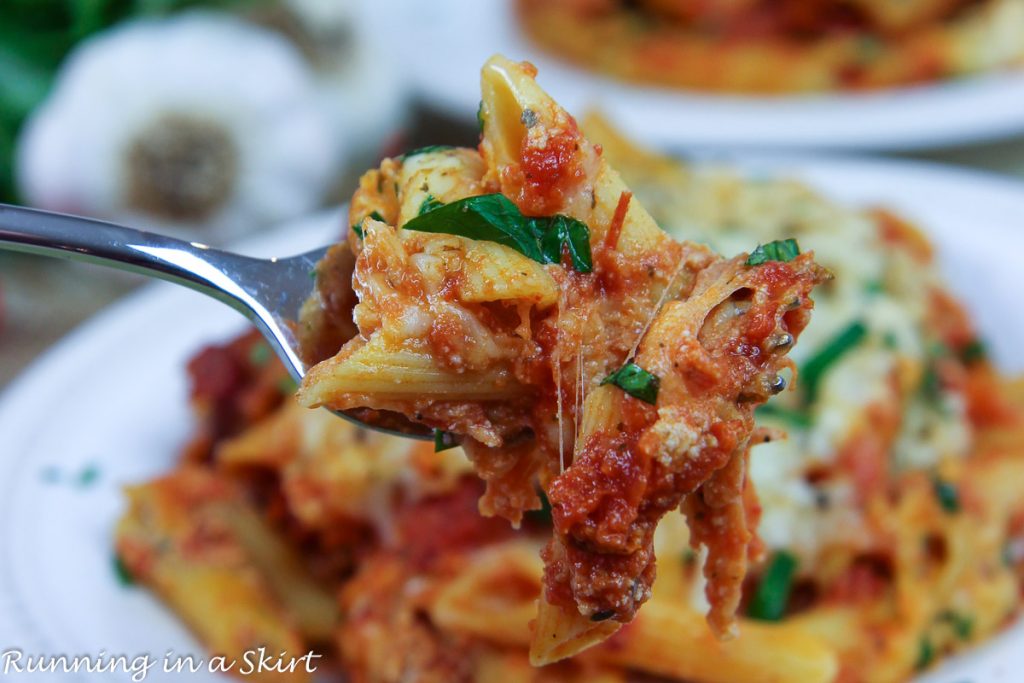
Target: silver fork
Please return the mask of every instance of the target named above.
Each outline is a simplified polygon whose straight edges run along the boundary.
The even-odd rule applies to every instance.
[[[47,256],[94,263],[172,282],[208,295],[240,312],[257,327],[295,380],[300,381],[308,369],[289,324],[297,319],[300,307],[313,290],[310,273],[325,254],[327,247],[284,258],[259,259],[211,248],[207,246],[92,219],[15,206],[0,204],[0,248]],[[339,416],[367,428],[402,436],[427,438],[423,430],[410,424],[410,429],[387,428],[365,422],[347,413],[337,412]]]

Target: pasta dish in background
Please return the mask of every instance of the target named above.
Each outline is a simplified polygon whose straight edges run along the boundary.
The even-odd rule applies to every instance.
[[[949,79],[1024,63],[1024,2],[1017,0],[701,0],[516,0],[519,21],[529,36],[544,49],[583,66],[631,82],[722,92],[775,93],[873,89]]]
[[[223,346],[208,347],[191,362],[193,404],[199,423],[174,472],[128,490],[129,507],[117,530],[118,554],[131,577],[153,589],[193,630],[212,653],[231,655],[264,645],[268,650],[328,655],[344,681],[626,681],[644,679],[729,683],[749,681],[904,681],[941,657],[987,637],[1013,618],[1019,602],[1024,507],[1013,484],[1024,474],[1024,385],[1001,379],[987,361],[967,314],[941,286],[928,242],[910,223],[885,210],[850,211],[789,180],[747,179],[724,171],[700,171],[632,147],[597,118],[581,126],[602,160],[622,174],[604,201],[606,221],[586,223],[593,231],[615,223],[616,213],[649,221],[659,249],[671,255],[681,248],[708,262],[712,282],[809,260],[786,253],[789,237],[837,275],[815,290],[814,320],[789,352],[799,373],[795,391],[783,392],[756,410],[758,444],[710,475],[714,491],[739,491],[725,499],[760,538],[711,532],[702,507],[715,499],[707,491],[651,529],[658,578],[621,628],[616,617],[570,621],[572,628],[596,624],[582,644],[571,629],[565,642],[573,653],[540,648],[541,661],[561,660],[536,669],[537,633],[546,633],[544,609],[531,632],[537,604],[552,587],[549,544],[572,543],[579,538],[558,529],[565,516],[556,506],[533,509],[532,469],[530,499],[494,498],[495,493],[527,489],[495,486],[496,477],[523,475],[516,447],[542,432],[531,418],[529,434],[503,431],[526,413],[502,411],[483,420],[462,409],[470,432],[490,426],[513,449],[489,450],[467,439],[466,452],[360,430],[323,410],[307,410],[289,398],[294,389],[264,343],[253,333]],[[399,225],[481,194],[465,188],[465,169],[482,163],[467,150],[432,150],[385,163],[367,176],[349,211],[358,233],[317,268],[317,295],[307,304],[299,334],[312,354],[326,359],[358,332],[386,329],[404,342],[418,338],[419,320],[408,314],[406,326],[387,327],[387,301],[418,302],[419,289],[358,302],[344,284],[356,273],[356,295],[383,271],[404,282],[401,267],[373,268],[372,249],[395,244],[390,218]],[[414,230],[398,246],[429,274],[431,248],[447,248],[484,273],[495,243]],[[524,258],[515,262],[532,277],[501,279],[534,306],[544,305],[538,281],[579,276],[567,226],[554,263]],[[618,342],[611,335],[607,358],[596,354],[589,397],[614,392],[620,411],[650,384],[620,376],[600,386]],[[749,303],[745,294],[708,307],[726,320],[742,319],[756,304],[773,305],[773,296]],[[483,342],[465,351],[469,377],[482,366],[471,355],[480,352],[491,362],[495,328],[472,329]],[[734,586],[716,574],[715,558],[755,560]],[[675,392],[669,370],[654,355],[635,355],[639,367],[666,371],[659,391]],[[557,448],[561,426],[548,429],[556,482],[566,451]],[[752,245],[773,245],[727,261],[692,242],[743,255]],[[367,411],[406,409],[407,395],[386,404],[361,403]],[[510,515],[503,502],[522,515],[518,528],[477,510]],[[411,169],[430,169],[428,187],[409,181]],[[555,613],[589,595],[585,581]],[[464,305],[471,276],[450,285]],[[762,383],[762,399],[775,392],[775,366]],[[734,608],[738,636],[720,640]],[[397,178],[393,204],[373,205]],[[586,308],[584,321],[605,320],[606,310]],[[495,453],[510,453],[502,468],[482,459]],[[762,283],[744,279],[754,301]],[[566,504],[542,476],[554,504]],[[716,404],[719,411],[758,400]],[[558,216],[561,206],[529,215]],[[372,333],[348,353],[373,343]],[[738,601],[722,610],[722,594]]]

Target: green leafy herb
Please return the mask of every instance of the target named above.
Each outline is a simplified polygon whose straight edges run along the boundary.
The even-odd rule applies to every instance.
[[[951,515],[957,513],[961,510],[961,505],[958,491],[955,485],[942,479],[936,475],[932,480],[934,494],[943,510]]]
[[[563,249],[568,251],[574,269],[582,273],[590,272],[592,268],[589,228],[582,222],[564,215],[556,215],[549,218],[538,218],[530,219],[535,233],[541,235],[541,250],[544,258],[542,262],[553,263],[560,263]]]
[[[449,150],[454,149],[454,146],[450,145],[430,145],[411,150],[400,155],[399,159],[404,161],[412,157],[423,154]]]
[[[259,367],[265,366],[272,359],[272,352],[268,344],[261,341],[251,346],[248,357],[249,363],[254,366]]]
[[[438,200],[432,195],[428,194],[421,204],[418,210],[418,215],[423,215],[444,205],[444,203]]]
[[[772,403],[767,403],[757,407],[755,411],[755,415],[761,417],[772,417],[784,422],[793,427],[808,428],[812,425],[812,416],[805,410],[794,409]]]
[[[960,351],[959,356],[963,363],[967,365],[971,365],[985,361],[988,357],[988,352],[985,343],[981,340],[976,338],[963,347]]]
[[[655,375],[649,372],[633,362],[628,362],[622,367],[609,375],[601,381],[601,385],[614,384],[633,397],[650,404],[656,404],[660,383],[660,379]]]
[[[885,292],[886,288],[883,280],[879,279],[875,279],[868,282],[865,286],[866,293],[873,294],[880,294]]]
[[[540,499],[541,504],[541,508],[536,510],[529,510],[524,513],[525,518],[539,525],[546,526],[551,526],[553,523],[551,503],[544,492],[538,488],[537,493]]]
[[[278,381],[277,386],[279,392],[285,395],[292,395],[298,390],[298,386],[294,379],[289,376],[285,376]]]
[[[512,248],[540,263],[560,263],[563,248],[568,251],[573,266],[578,272],[587,273],[592,270],[589,230],[585,224],[568,216],[558,215],[547,217],[525,217],[507,197],[497,193],[469,197],[440,206],[407,222],[403,229],[437,233],[454,234],[473,239],[493,241]]]
[[[785,551],[779,551],[773,555],[759,583],[752,599],[748,607],[748,616],[755,619],[773,621],[781,619],[784,614],[792,587],[797,565],[796,557]]]
[[[92,486],[99,479],[100,473],[99,467],[94,463],[88,463],[79,474],[75,482],[80,488],[87,488]]]
[[[134,578],[120,556],[116,554],[114,554],[112,559],[114,572],[119,583],[123,586],[132,586],[135,582]]]
[[[935,651],[930,639],[926,637],[922,637],[919,646],[918,655],[914,666],[915,670],[920,671],[927,668],[934,660],[935,656]]]
[[[310,279],[311,280],[315,282],[317,280],[318,276],[318,270],[315,268],[308,271],[308,275]]]
[[[799,377],[801,382],[805,406],[813,403],[817,396],[821,381],[826,371],[844,355],[864,340],[867,335],[867,329],[863,322],[856,321],[843,330],[829,341],[813,356],[808,360],[800,370]]]
[[[434,441],[434,447],[435,453],[444,451],[458,446],[455,436],[449,432],[438,429],[433,429]]]
[[[938,615],[938,619],[948,624],[957,638],[965,641],[970,639],[972,635],[974,626],[974,621],[970,616],[961,614],[951,610],[946,610]]]
[[[934,405],[938,405],[942,403],[943,385],[941,378],[934,362],[929,362],[924,369],[919,390],[921,396],[925,401]]]
[[[364,219],[355,224],[352,225],[352,229],[359,238],[363,239],[364,235],[362,227],[362,223],[366,217]],[[380,222],[386,222],[383,216],[377,211],[375,210],[366,216]]]
[[[766,244],[758,245],[754,251],[749,255],[745,263],[749,266],[754,266],[763,264],[772,261],[788,262],[799,256],[800,250],[797,241],[791,238],[789,239],[772,241]]]
[[[1003,545],[1000,553],[1002,561],[1005,567],[1011,568],[1016,565],[1014,548],[1011,541],[1006,541]]]
[[[483,110],[483,104],[482,99],[479,103],[476,116],[477,116],[478,130],[482,135],[484,131],[485,120]]]
[[[682,555],[682,561],[685,566],[690,566],[696,563],[697,559],[697,554],[693,549],[688,547],[689,548],[684,549]]]

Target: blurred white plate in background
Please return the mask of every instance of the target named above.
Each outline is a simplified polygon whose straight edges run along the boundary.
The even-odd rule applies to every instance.
[[[499,52],[512,59],[532,61],[539,69],[539,83],[570,112],[582,113],[593,107],[599,108],[631,137],[658,148],[706,147],[872,149],[908,150],[951,146],[1007,137],[1024,131],[1024,70],[989,74],[953,81],[865,94],[828,94],[816,96],[749,97],[717,95],[628,85],[567,64],[533,45],[520,30],[512,9],[512,0],[381,0],[368,9],[378,14],[370,24],[386,32],[388,42],[417,93],[433,106],[464,121],[474,120],[480,95],[478,71],[488,57]]]
[[[202,656],[202,649],[176,617],[145,590],[120,585],[113,570],[112,530],[123,506],[121,486],[150,479],[171,468],[191,431],[185,371],[187,358],[205,344],[227,340],[246,327],[243,318],[226,307],[193,292],[162,283],[151,286],[108,309],[53,348],[0,396],[0,651],[13,646],[33,654],[106,653],[162,657],[169,650]],[[763,159],[746,159],[742,166],[757,174],[775,173],[801,178],[837,200],[851,204],[883,203],[921,222],[938,244],[942,267],[953,289],[968,302],[1000,365],[1010,372],[1024,372],[1024,360],[1015,351],[1024,345],[1024,320],[1018,303],[1024,275],[1019,265],[1024,248],[1024,184],[976,173],[916,163],[839,159]],[[922,678],[920,683],[1011,682],[1024,667],[1024,625],[1018,624],[997,638]],[[285,255],[327,243],[339,234],[341,219],[335,212],[281,228],[242,251],[258,255]],[[128,675],[92,676],[88,680],[128,680]],[[146,681],[165,681],[171,676],[153,670]],[[188,680],[223,680],[206,673]],[[25,680],[42,680],[26,673]]]

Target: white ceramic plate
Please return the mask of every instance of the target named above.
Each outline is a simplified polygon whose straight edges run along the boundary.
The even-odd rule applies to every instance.
[[[431,104],[456,117],[472,121],[480,98],[479,69],[489,56],[499,52],[512,59],[528,59],[540,68],[539,81],[568,111],[582,112],[596,106],[631,136],[658,148],[728,147],[759,148],[899,149],[934,148],[1000,138],[1024,132],[1024,70],[979,76],[956,81],[863,94],[832,94],[816,96],[770,97],[723,96],[627,85],[569,65],[544,53],[521,33],[511,9],[511,0],[381,0],[372,5],[379,15],[372,24],[386,31],[388,45],[401,46],[395,50],[419,95]]]
[[[242,318],[229,309],[190,291],[158,283],[108,309],[51,350],[0,397],[0,652],[13,646],[33,654],[111,653],[162,657],[168,650],[202,656],[202,650],[175,617],[146,591],[120,585],[112,568],[112,528],[124,504],[119,487],[152,477],[170,468],[190,430],[184,367],[187,358],[202,345],[227,339],[245,327]],[[919,164],[841,159],[809,161],[746,160],[743,165],[758,174],[779,172],[804,179],[842,202],[887,204],[925,224],[939,245],[942,265],[955,291],[970,303],[999,363],[1007,370],[1024,372],[1024,360],[1014,351],[1024,344],[1024,322],[1017,293],[1024,287],[1024,272],[1019,266],[1024,249],[1024,185],[990,176]],[[1024,627],[1017,626],[984,646],[947,664],[921,681],[940,683],[1014,682],[1024,666]],[[328,241],[338,232],[339,218],[334,213],[281,229],[245,252],[266,255],[292,254]],[[129,680],[124,676],[88,676],[89,680]],[[162,681],[168,676],[153,670],[145,680]],[[189,680],[216,680],[199,674]],[[27,675],[26,680],[52,680]]]

